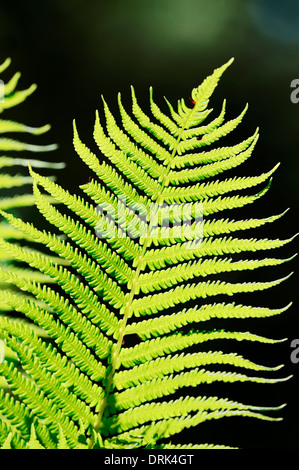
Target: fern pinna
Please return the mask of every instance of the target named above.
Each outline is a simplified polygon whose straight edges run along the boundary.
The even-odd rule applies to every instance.
[[[8,386],[1,391],[1,443],[4,448],[219,448],[229,446],[230,442],[212,443],[174,444],[173,440],[182,431],[208,420],[236,416],[275,420],[267,411],[281,409],[255,406],[215,396],[201,396],[201,385],[220,381],[274,383],[286,378],[267,377],[268,373],[280,368],[259,365],[235,353],[225,353],[214,349],[203,351],[204,342],[225,339],[272,343],[276,341],[248,332],[219,330],[205,331],[201,325],[208,319],[267,317],[286,311],[287,307],[275,309],[225,302],[209,302],[210,297],[263,290],[278,285],[283,279],[265,282],[229,282],[204,278],[220,273],[256,269],[260,267],[280,265],[285,259],[269,258],[257,259],[231,258],[234,254],[279,248],[291,240],[243,238],[233,236],[234,232],[252,229],[274,221],[281,216],[240,220],[208,217],[224,210],[238,208],[257,201],[268,189],[268,182],[276,167],[260,176],[207,180],[225,171],[236,167],[251,156],[258,137],[258,132],[237,145],[202,150],[235,129],[244,116],[246,109],[236,118],[225,122],[225,101],[218,117],[203,125],[211,111],[207,107],[212,94],[229,61],[191,91],[192,105],[180,99],[176,111],[168,101],[169,113],[165,114],[157,105],[150,90],[151,118],[141,110],[132,87],[132,115],[127,114],[119,94],[118,103],[122,125],[117,123],[104,100],[105,128],[97,114],[93,135],[102,155],[102,161],[82,143],[74,124],[74,146],[79,156],[97,176],[81,187],[86,196],[73,195],[49,179],[30,169],[36,205],[45,218],[68,238],[63,240],[54,233],[42,231],[6,212],[0,211],[11,225],[69,262],[70,266],[60,266],[45,254],[37,254],[3,240],[0,245],[11,257],[26,263],[57,282],[49,286],[0,269],[0,281],[11,283],[32,296],[25,299],[9,292],[0,292],[1,300],[26,317],[27,323],[0,316],[1,337],[16,354],[16,363],[2,362],[0,370]],[[267,187],[253,195],[233,195],[237,191],[263,184]],[[41,189],[60,202],[59,210],[47,200]]]
[[[50,125],[45,125],[41,127],[33,127],[17,122],[5,119],[0,119],[0,151],[5,153],[0,155],[0,169],[5,168],[13,168],[14,172],[16,167],[23,166],[27,166],[27,159],[8,156],[6,152],[21,152],[26,151],[37,153],[52,151],[57,148],[56,144],[44,145],[39,145],[22,142],[13,138],[6,137],[7,133],[11,134],[20,133],[39,135],[45,133],[50,129]],[[2,79],[0,85],[0,113],[8,110],[20,104],[35,91],[37,85],[33,84],[29,88],[22,90],[16,90],[21,74],[17,71],[6,84]],[[14,194],[14,197],[0,197],[0,208],[5,210],[18,207],[34,205],[34,198],[32,194],[22,194],[18,195]],[[12,175],[0,172],[0,189],[9,189],[15,187],[22,187],[32,182],[31,177],[14,174]],[[48,168],[63,168],[65,164],[47,162],[35,159],[28,159],[33,167]],[[9,67],[11,61],[8,57],[0,67],[0,75]],[[0,234],[4,233],[5,228],[13,234],[13,228],[1,225]]]
[[[21,211],[21,207],[26,207],[34,205],[34,197],[31,192],[24,193],[27,187],[32,184],[32,177],[16,173],[16,168],[23,167],[28,167],[28,160],[33,167],[40,168],[55,169],[64,167],[64,163],[55,163],[34,159],[25,159],[22,153],[41,153],[55,150],[57,148],[56,144],[44,145],[39,145],[23,142],[7,136],[22,133],[36,136],[45,133],[51,128],[48,124],[41,127],[33,127],[15,121],[4,119],[0,119],[0,209],[7,210]],[[7,81],[1,80],[0,85],[0,113],[5,113],[9,110],[22,103],[35,91],[37,85],[33,84],[27,89],[19,90],[18,85],[21,75],[18,71]],[[43,275],[39,270],[24,269],[24,266],[13,263],[10,255],[3,250],[0,251],[0,266],[4,267],[14,273],[22,277],[26,276],[39,281],[46,280],[51,281],[51,277]],[[26,236],[5,221],[0,221],[0,237],[18,242],[27,240]],[[11,59],[7,58],[0,66],[1,77],[11,63]],[[0,300],[0,310],[8,312],[11,308]],[[8,155],[12,152],[21,153],[22,158],[18,158]],[[0,282],[0,289],[8,289],[7,283]],[[9,349],[10,348],[6,348],[6,357],[12,354]],[[15,292],[15,287],[11,286],[12,292]],[[53,198],[49,197],[48,200],[54,202]],[[60,261],[60,258],[56,257],[56,261]],[[0,377],[0,387],[2,383],[2,379]],[[6,195],[9,190],[11,195]]]

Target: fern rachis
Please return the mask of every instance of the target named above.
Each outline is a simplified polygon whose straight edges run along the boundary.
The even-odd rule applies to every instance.
[[[233,233],[255,228],[274,221],[284,214],[261,219],[207,219],[210,215],[254,203],[268,190],[269,184],[256,194],[242,196],[234,193],[266,182],[277,167],[257,177],[205,181],[241,164],[250,157],[258,138],[257,132],[240,144],[201,151],[235,129],[242,120],[247,108],[235,119],[224,122],[226,101],[219,115],[208,124],[203,124],[211,112],[207,108],[211,94],[231,60],[191,91],[192,107],[180,99],[176,111],[168,101],[169,115],[163,113],[154,101],[152,88],[150,92],[151,119],[141,110],[132,87],[132,118],[126,111],[119,95],[118,99],[122,128],[117,123],[104,100],[105,130],[97,113],[93,137],[104,157],[102,163],[82,142],[74,125],[74,146],[81,159],[94,171],[96,178],[81,187],[85,197],[72,195],[54,182],[30,169],[36,206],[46,219],[63,233],[66,239],[38,229],[6,212],[0,211],[11,225],[58,255],[66,264],[60,264],[44,253],[33,253],[0,238],[0,245],[12,258],[27,263],[54,281],[50,286],[0,269],[0,280],[27,292],[31,298],[25,299],[11,292],[0,291],[1,299],[30,321],[23,324],[3,315],[0,319],[1,336],[16,354],[19,371],[10,361],[0,365],[0,370],[8,385],[12,397],[3,389],[0,399],[0,413],[5,417],[1,430],[3,447],[129,448],[134,447],[165,448],[182,447],[171,443],[168,438],[207,420],[228,416],[245,416],[276,420],[263,412],[281,409],[244,404],[223,398],[200,396],[200,385],[204,383],[250,381],[260,383],[276,383],[287,378],[269,378],[222,370],[221,366],[268,372],[280,369],[254,363],[239,354],[200,350],[203,343],[226,339],[274,343],[278,341],[244,331],[202,331],[201,322],[215,318],[259,318],[280,314],[290,306],[274,309],[222,302],[207,303],[209,297],[262,290],[276,286],[286,278],[264,282],[233,282],[205,279],[223,272],[251,271],[261,267],[279,265],[292,258],[234,259],[234,254],[279,248],[292,240],[237,238]],[[169,231],[165,230],[170,205],[190,207],[189,222],[200,207],[205,222],[198,221],[202,240],[194,240],[183,232],[179,238],[175,226],[185,221],[180,210],[172,213]],[[110,229],[117,222],[121,236],[105,236],[103,221]],[[136,237],[136,223],[147,229],[144,236]],[[59,209],[40,191],[41,187],[60,204]],[[125,342],[128,335],[134,335],[136,343],[133,347]],[[63,213],[63,204],[74,214],[74,219]],[[186,387],[195,392],[175,398]],[[193,448],[206,448],[210,445],[194,443]],[[221,370],[208,370],[212,365],[219,365]],[[158,219],[158,231],[153,230]]]

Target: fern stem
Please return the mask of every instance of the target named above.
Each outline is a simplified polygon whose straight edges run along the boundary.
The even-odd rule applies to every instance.
[[[112,358],[111,370],[108,377],[105,393],[97,419],[93,427],[95,433],[99,431],[104,413],[107,405],[110,392],[120,353],[120,352],[125,334],[125,328],[131,312],[132,304],[136,291],[136,287],[147,248],[148,248],[151,230],[152,222],[150,221],[148,232],[143,245],[143,249],[138,261],[130,294],[127,302],[125,308],[122,325],[119,331],[119,337]],[[169,160],[165,173],[161,182],[161,188],[156,201],[157,206],[163,202],[163,190],[169,183],[167,179],[173,159],[176,155],[178,146],[182,137],[186,125],[195,108],[191,108],[183,123],[170,159]],[[94,436],[92,436],[89,443],[89,449],[93,448],[94,442]],[[155,220],[155,213],[151,220]],[[158,212],[158,206],[155,211]]]

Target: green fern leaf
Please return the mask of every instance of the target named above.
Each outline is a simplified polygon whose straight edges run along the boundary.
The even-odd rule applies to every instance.
[[[63,163],[53,163],[40,160],[11,157],[6,154],[7,151],[25,151],[42,153],[54,150],[57,148],[56,144],[44,145],[36,145],[30,144],[6,137],[6,134],[13,133],[19,133],[37,135],[45,133],[50,129],[49,125],[36,128],[13,121],[0,119],[0,168],[10,169],[14,171],[14,174],[0,173],[0,209],[7,210],[12,210],[34,205],[34,198],[32,194],[11,194],[18,188],[24,190],[32,181],[31,176],[24,176],[20,174],[16,174],[16,167],[28,166],[28,160],[35,167],[56,169],[65,167]],[[37,85],[33,85],[26,90],[17,91],[17,87],[21,74],[17,73],[6,83],[2,83],[1,90],[3,93],[0,104],[0,113],[21,103],[30,95],[35,91]],[[12,264],[12,259],[1,249],[0,256],[0,264],[16,272],[19,268],[19,274],[41,280],[41,272],[28,269],[22,272],[21,268]],[[10,239],[16,242],[23,240],[32,242],[33,240],[23,235],[20,231],[15,229],[5,222],[0,222],[0,236],[6,239]],[[7,59],[0,67],[0,73],[4,72],[10,64],[10,59]],[[5,311],[10,311],[11,309],[6,303],[0,303],[0,310]],[[11,191],[10,195],[4,196],[9,189]],[[54,202],[53,198],[48,199]],[[47,278],[44,276],[43,281]],[[50,278],[47,279],[51,282]]]
[[[215,302],[214,297],[261,291],[277,286],[289,277],[279,275],[269,280],[237,281],[224,280],[220,275],[232,272],[248,272],[281,265],[294,257],[273,257],[251,258],[252,253],[277,249],[289,243],[294,237],[283,240],[269,238],[236,237],[234,233],[253,229],[275,221],[284,214],[258,219],[211,218],[212,214],[256,203],[269,189],[272,175],[278,166],[257,176],[214,179],[219,175],[238,166],[251,156],[258,138],[258,132],[239,144],[228,147],[213,147],[218,140],[230,133],[241,123],[247,108],[236,118],[225,122],[226,100],[217,116],[208,123],[210,97],[231,60],[215,71],[191,92],[192,106],[179,99],[177,110],[167,101],[169,114],[162,111],[154,101],[152,87],[150,91],[150,117],[142,110],[132,87],[132,114],[127,113],[119,94],[118,102],[121,124],[117,122],[103,98],[104,118],[96,114],[94,138],[102,155],[101,160],[83,144],[74,124],[74,146],[81,159],[95,174],[94,179],[81,187],[83,195],[73,195],[50,179],[37,173],[29,166],[36,206],[48,222],[61,232],[62,237],[36,228],[2,209],[0,213],[10,225],[10,230],[20,232],[25,239],[34,239],[41,250],[30,250],[0,238],[1,249],[10,257],[29,266],[22,277],[17,269],[0,268],[0,282],[13,287],[0,291],[0,300],[24,319],[20,322],[2,314],[0,318],[0,336],[14,356],[14,361],[4,361],[0,366],[1,374],[9,389],[0,391],[0,414],[6,417],[1,428],[1,448],[124,448],[187,449],[234,448],[228,443],[175,443],[171,440],[188,428],[199,427],[205,421],[237,416],[276,421],[282,418],[271,416],[285,406],[266,407],[215,396],[202,396],[201,384],[250,382],[261,384],[274,384],[290,379],[279,372],[282,367],[256,363],[236,352],[224,352],[213,344],[239,341],[275,344],[285,339],[264,337],[249,331],[214,329],[206,331],[202,323],[210,320],[264,318],[282,314],[292,304],[274,309],[230,302]],[[254,189],[255,194],[243,195],[238,192],[263,185],[263,189]],[[64,215],[63,206],[73,215]],[[35,279],[29,269],[40,274]],[[206,350],[208,340],[212,346]]]

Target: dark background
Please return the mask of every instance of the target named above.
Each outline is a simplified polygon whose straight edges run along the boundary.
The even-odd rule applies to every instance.
[[[49,135],[32,138],[33,143],[59,143],[59,149],[46,157],[55,161],[67,161],[67,168],[59,173],[58,182],[71,191],[79,193],[79,185],[87,182],[91,173],[78,158],[72,146],[72,120],[75,118],[81,139],[95,151],[92,135],[95,110],[101,108],[101,93],[115,113],[117,92],[122,92],[124,105],[130,103],[130,84],[134,85],[140,105],[147,109],[149,85],[154,87],[156,101],[163,106],[163,95],[174,104],[179,97],[188,98],[191,89],[199,84],[214,69],[235,56],[235,61],[225,73],[210,102],[217,116],[220,111],[223,98],[227,98],[227,119],[236,118],[248,101],[249,109],[242,123],[234,133],[235,144],[252,134],[256,127],[260,127],[260,138],[251,160],[226,175],[257,175],[272,168],[277,162],[282,162],[274,177],[270,191],[253,206],[236,211],[234,218],[264,217],[280,213],[287,208],[291,208],[285,217],[263,231],[252,232],[252,237],[262,236],[287,238],[296,233],[299,207],[298,175],[299,165],[299,105],[291,102],[291,81],[299,77],[299,2],[274,0],[213,0],[208,2],[204,0],[112,0],[108,2],[93,0],[29,0],[25,2],[0,2],[0,61],[11,56],[12,62],[6,77],[18,70],[22,71],[21,89],[37,82],[38,90],[23,105],[6,117],[32,125],[53,124]],[[293,300],[291,310],[277,318],[248,322],[240,328],[275,338],[289,338],[283,344],[245,347],[250,358],[266,365],[286,364],[282,370],[274,373],[278,378],[294,374],[290,381],[271,385],[242,384],[238,386],[223,385],[223,395],[249,403],[270,405],[289,404],[278,414],[285,419],[277,423],[235,418],[205,424],[190,433],[190,441],[223,443],[250,448],[269,448],[284,449],[299,448],[298,403],[299,364],[292,364],[290,357],[292,339],[299,338],[298,303],[298,272],[296,259],[289,264],[265,272],[265,280],[279,278],[295,270],[295,274],[285,283],[255,298],[257,305],[279,308]],[[297,251],[297,238],[291,245],[283,248],[277,256],[288,257]],[[228,349],[239,350],[230,343]],[[203,387],[204,393],[210,393],[210,389]],[[212,392],[218,394],[218,384]]]

